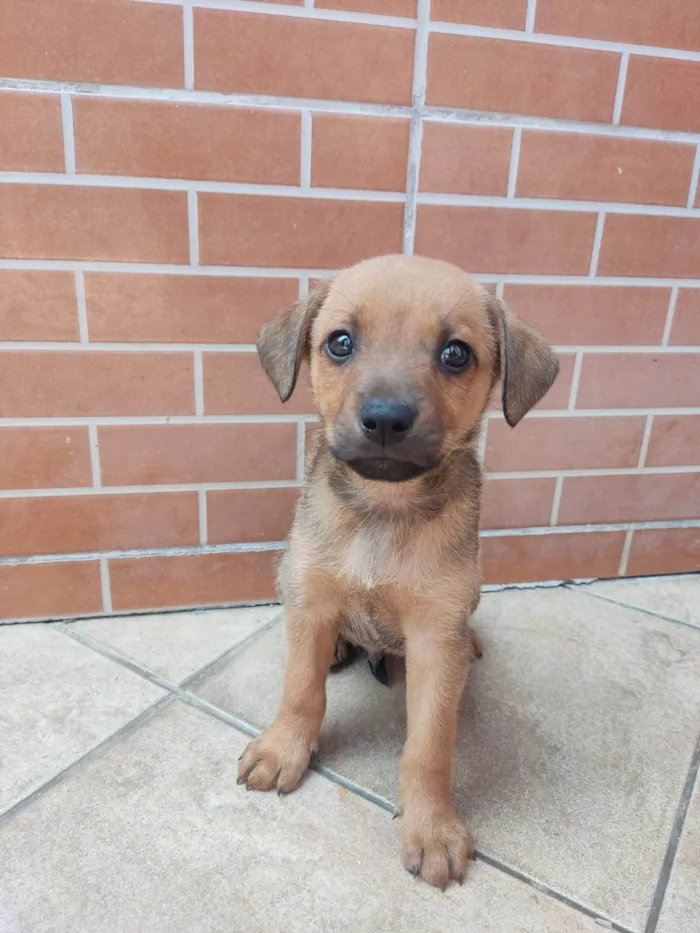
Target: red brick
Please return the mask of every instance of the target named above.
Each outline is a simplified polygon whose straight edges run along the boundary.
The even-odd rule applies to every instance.
[[[646,466],[692,466],[700,464],[700,415],[663,416],[659,415],[653,417],[652,430],[645,463]]]
[[[189,263],[187,196],[185,192],[140,189],[83,187],[70,185],[7,184],[0,186],[0,258],[34,258]]]
[[[275,567],[280,555],[272,551],[253,552],[110,560],[109,565],[113,608],[119,611],[272,601],[276,599]]]
[[[78,341],[79,335],[74,275],[69,272],[53,272],[21,270],[1,270],[0,275],[0,341]]]
[[[312,186],[395,191],[405,191],[406,183],[410,121],[406,119],[340,115],[319,113],[312,116],[312,147],[311,182]]]
[[[255,342],[261,326],[298,298],[298,279],[275,279],[198,275],[134,274],[87,273],[85,277],[88,326],[91,341],[251,344]]]
[[[522,137],[516,189],[516,196],[603,201],[630,202],[648,204],[686,205],[695,155],[695,145],[655,140],[632,139],[576,133],[525,131]]]
[[[0,619],[7,621],[30,619],[44,619],[92,614],[103,611],[99,563],[95,561],[65,562],[58,561],[47,563],[37,563],[0,566]]]
[[[206,424],[179,425],[101,426],[98,433],[102,479],[104,485],[139,485],[181,483],[210,483],[294,479],[296,475],[296,424]]]
[[[700,381],[697,377],[700,360],[700,354],[611,353],[607,354],[584,354],[576,407],[580,409],[593,408],[641,408],[700,407]]]
[[[632,55],[629,61],[621,119],[621,123],[638,126],[649,126],[663,129],[700,132],[700,62]]]
[[[624,532],[595,532],[563,533],[482,538],[482,570],[484,583],[488,584],[612,577],[617,576],[625,536]]]
[[[568,477],[564,478],[559,514],[559,525],[591,524],[677,520],[698,518],[698,504],[700,500],[700,473],[694,474],[651,474]]]
[[[297,488],[274,488],[270,489],[220,490],[207,491],[208,539],[209,544],[272,542],[285,540],[290,530],[299,493]]]
[[[0,499],[0,554],[14,556],[196,545],[199,539],[197,494],[192,492],[166,494],[90,495],[49,498]]]
[[[486,195],[505,195],[507,191],[513,132],[511,128],[471,125],[424,122],[419,184],[421,191],[432,192]]]
[[[164,101],[118,100],[85,97],[74,99],[74,111],[77,170],[86,173],[298,185],[300,180],[300,117],[299,113],[197,104],[191,105]]]
[[[471,25],[493,27],[517,30],[524,30],[527,10],[527,0],[466,0],[432,0],[430,13],[432,21],[441,21],[465,23]]]
[[[670,344],[675,345],[685,345],[700,346],[700,289],[679,289],[671,331]]]
[[[647,276],[677,278],[700,278],[700,218],[609,214],[606,218],[597,274],[603,276]]]
[[[308,369],[305,365],[302,369],[295,391],[290,400],[284,404],[280,402],[275,390],[262,369],[257,355],[252,353],[212,353],[203,353],[204,409],[206,414],[263,414],[267,415],[306,414],[315,414],[315,408],[310,391]]]
[[[556,480],[547,478],[519,479],[497,479],[487,478],[484,488],[482,510],[481,527],[487,529],[531,528],[549,525]]]
[[[562,417],[525,419],[514,432],[503,420],[489,420],[485,464],[489,472],[594,469],[637,467],[646,419],[642,417]]]
[[[352,12],[359,12],[402,17],[415,18],[417,0],[315,0],[314,7],[321,9],[331,9]]]
[[[72,427],[2,427],[0,431],[0,489],[22,489],[91,486],[92,480],[88,428]]]
[[[194,380],[191,354],[183,353],[151,353],[97,352],[5,351],[0,354],[0,417],[62,417],[194,414]]]
[[[269,95],[400,104],[410,104],[411,98],[415,34],[414,30],[229,11],[194,8],[194,16],[196,88]]]
[[[592,213],[436,205],[421,205],[418,209],[416,240],[416,253],[446,260],[465,267],[475,273],[530,273],[583,275],[588,274],[597,217]]]
[[[0,171],[64,172],[65,166],[60,96],[56,95],[44,95],[32,93],[0,93]]]
[[[611,286],[527,285],[505,285],[504,298],[514,312],[537,328],[553,345],[653,345],[661,343],[670,299],[670,288]]]
[[[361,259],[384,253],[401,252],[404,205],[397,203],[366,202],[350,200],[249,196],[203,193],[199,197],[200,252],[202,263],[305,268],[334,268],[353,264]]]
[[[164,87],[182,87],[184,74],[183,19],[181,7],[155,3],[136,3],[129,0],[59,0],[34,0],[23,2],[0,0],[0,55],[3,76],[43,80]]]
[[[672,529],[652,529],[634,530],[627,567],[627,575],[665,574],[669,573],[700,572],[700,528],[676,528]]]
[[[430,38],[428,64],[427,103],[431,105],[600,122],[611,122],[620,61],[620,54],[506,40],[433,33]]]
[[[651,46],[661,46],[675,49],[700,50],[700,17],[695,0],[679,0],[671,4],[658,0],[637,0],[633,5],[626,0],[588,0],[584,4],[573,0],[537,0],[535,27],[538,32]]]

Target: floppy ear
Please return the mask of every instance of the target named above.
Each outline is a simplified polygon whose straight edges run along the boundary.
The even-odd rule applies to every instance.
[[[555,380],[559,371],[559,362],[549,344],[533,329],[508,310],[504,303],[498,298],[492,298],[490,307],[492,318],[498,334],[500,357],[500,375],[502,386],[502,402],[505,419],[512,428],[541,400]]]
[[[302,359],[308,356],[308,343],[310,328],[328,293],[330,281],[323,281],[306,298],[302,298],[289,308],[279,314],[261,329],[257,343],[258,354],[265,372],[275,387],[282,402],[286,402],[291,395],[296,384]]]

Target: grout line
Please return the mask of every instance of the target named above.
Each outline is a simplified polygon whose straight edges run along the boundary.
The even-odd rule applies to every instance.
[[[414,253],[417,218],[417,199],[419,188],[419,178],[422,153],[423,123],[421,114],[425,104],[427,84],[427,64],[430,12],[430,0],[417,0],[417,24],[415,40],[412,87],[412,106],[406,179],[406,189],[403,231],[403,251],[407,256]]]
[[[557,526],[559,510],[562,495],[564,479],[563,477],[559,477],[556,481],[555,486],[551,510],[550,517],[550,525]]]
[[[348,12],[340,10],[315,8],[309,0],[304,0],[304,5],[291,5],[283,0],[278,3],[255,0],[193,0],[193,6],[211,9],[217,9],[303,19],[325,20],[341,23],[354,23],[370,25],[383,25],[407,29],[415,27],[415,20],[405,17],[370,13]]]
[[[668,310],[663,333],[662,342],[662,347],[668,347],[671,335],[677,302],[679,291],[678,287],[674,286],[671,291]]]
[[[0,270],[81,271],[92,273],[161,274],[195,276],[299,279],[303,274],[320,279],[337,270],[333,268],[277,267],[226,265],[194,266],[186,264],[151,263],[132,261],[25,259],[0,259]],[[700,278],[689,278],[625,276],[604,276],[548,274],[544,273],[491,273],[476,271],[471,275],[478,282],[492,284],[497,281],[506,284],[538,285],[595,286],[661,288],[679,287],[685,289],[700,289]],[[515,201],[502,200],[503,206],[514,208]],[[700,208],[696,213],[700,216]]]
[[[583,360],[583,352],[580,351],[576,353],[575,358],[570,391],[568,402],[568,411],[573,411],[576,407],[576,403],[582,370]]]
[[[306,432],[304,422],[299,422],[297,426],[297,435],[296,442],[297,446],[296,455],[296,478],[298,484],[304,482],[306,451]]]
[[[207,545],[208,529],[207,502],[207,495],[205,490],[202,489],[198,491],[198,504],[199,526],[199,543],[203,546]]]
[[[301,115],[301,143],[300,188],[309,189],[311,185],[312,151],[312,116],[310,110],[302,110]]]
[[[484,466],[487,446],[488,424],[488,420],[484,420],[481,426],[479,438],[477,446],[477,455],[483,470]]]
[[[630,529],[626,532],[618,571],[618,577],[623,577],[627,576],[628,561],[633,539],[634,531]]]
[[[650,413],[646,418],[637,467],[641,469],[645,466],[645,463],[651,436],[654,416]]]
[[[195,82],[194,51],[194,34],[193,11],[192,4],[185,0],[183,7],[183,33],[184,55],[184,85],[187,90],[193,90]]]
[[[101,471],[98,437],[98,429],[96,425],[90,423],[88,430],[92,479],[92,484],[94,488],[102,488]]]
[[[589,272],[589,276],[592,278],[596,276],[604,231],[605,221],[605,212],[601,211],[598,216],[596,225]]]
[[[82,270],[75,270],[74,275],[74,284],[76,296],[76,302],[78,322],[79,340],[80,344],[87,344],[89,341],[89,333],[84,274]],[[46,345],[50,348],[57,348],[57,345],[52,342],[47,344],[41,343],[42,347]],[[15,349],[23,348],[21,344],[16,344]],[[0,347],[5,345],[1,342]]]
[[[619,125],[620,121],[625,91],[629,60],[630,57],[629,52],[624,52],[621,57],[613,111],[612,124]]]
[[[535,29],[536,7],[536,0],[528,0],[527,7],[525,27],[525,32],[528,34],[533,34]]]
[[[309,292],[309,275],[299,275],[299,299],[302,299],[308,296]]]
[[[700,737],[699,735],[694,751],[679,802],[660,875],[657,884],[644,933],[655,933],[663,905],[678,846],[683,829],[696,780],[700,771]]]
[[[203,354],[201,350],[195,350],[193,354],[194,400],[195,398],[195,414],[199,416],[204,416],[204,392],[203,369]]]
[[[314,0],[304,0],[304,5],[305,9],[313,9],[314,7]]]
[[[23,811],[36,800],[61,783],[84,765],[99,757],[119,740],[125,737],[137,729],[153,716],[172,703],[174,698],[171,694],[165,694],[124,725],[107,736],[88,751],[39,787],[25,796],[0,815],[0,828]]]
[[[700,144],[697,145],[694,164],[691,176],[691,180],[689,188],[689,194],[687,204],[688,208],[692,209],[695,203],[698,190],[698,183],[700,175]]]
[[[522,127],[515,127],[513,134],[508,181],[507,188],[507,197],[511,199],[515,198],[516,192],[517,177],[520,157],[521,142],[522,134]]]
[[[69,93],[73,96],[105,97],[124,99],[162,100],[186,103],[203,103],[248,108],[253,107],[300,110],[305,108],[314,111],[334,113],[350,113],[403,118],[411,116],[411,108],[406,105],[376,104],[358,101],[342,101],[319,98],[297,98],[280,95],[260,95],[184,89],[180,88],[147,88],[140,86],[114,85],[49,81],[19,78],[0,78],[0,89],[21,91],[28,93]],[[667,141],[700,142],[700,132],[672,131],[640,126],[617,126],[610,123],[597,123],[494,111],[490,112],[447,107],[425,106],[422,110],[423,119],[444,122],[462,122],[513,126],[518,125],[549,129],[553,131],[642,138]],[[628,52],[664,57],[664,52],[673,51],[660,48],[644,51],[634,47],[622,45],[612,50],[619,53]],[[541,42],[542,36],[504,30],[505,36],[496,37]],[[451,32],[456,24],[432,24],[432,31]],[[563,44],[560,36],[552,36],[546,44]],[[700,53],[695,53],[694,59],[700,60]]]
[[[685,621],[627,601],[613,598],[595,590],[589,584],[571,586],[566,581],[563,586],[568,589],[605,602],[641,613],[645,615],[675,624],[698,634],[700,633],[698,626]],[[660,579],[657,577],[644,577],[645,581]],[[600,581],[594,580],[592,586]],[[670,576],[678,576],[677,573]],[[613,578],[614,582],[619,578]]]
[[[75,149],[74,126],[71,95],[66,92],[61,92],[61,113],[63,137],[64,148],[65,170],[67,175],[75,175],[76,167]]]
[[[191,265],[195,266],[199,265],[199,226],[198,203],[198,196],[196,191],[187,191],[189,244],[190,260]]]
[[[197,351],[238,354],[253,354],[257,352],[256,344],[191,342],[187,343],[169,342],[154,342],[102,341],[89,343],[85,313],[84,283],[81,269],[75,272],[79,312],[82,316],[81,330],[90,346],[85,346],[83,341],[64,341],[0,340],[0,351],[46,351],[59,353],[82,352],[177,353]],[[556,352],[570,355],[581,353],[604,355],[613,354],[692,355],[700,354],[700,345],[665,345],[657,344],[608,345],[600,344],[563,344],[554,346]],[[309,287],[309,276],[301,275],[299,279],[299,297],[305,297]],[[503,298],[503,282],[496,286],[496,297]]]
[[[111,595],[111,584],[108,561],[103,558],[99,561],[100,571],[101,591],[103,607],[103,612],[107,614],[111,614],[113,610]]]
[[[53,553],[24,556],[0,556],[0,566],[16,566],[32,564],[86,562],[94,562],[101,559],[122,560],[137,558],[156,558],[273,552],[285,551],[289,545],[285,540],[248,543],[156,547],[152,548]],[[640,522],[626,522],[610,524],[565,525],[481,530],[480,539],[495,538],[534,537],[554,535],[618,533],[633,530],[655,530],[700,529],[700,519]]]

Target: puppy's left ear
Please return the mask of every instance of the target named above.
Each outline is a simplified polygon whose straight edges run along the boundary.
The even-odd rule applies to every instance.
[[[302,298],[289,308],[279,314],[261,329],[257,342],[257,350],[264,370],[275,387],[282,402],[286,402],[291,395],[296,384],[302,359],[308,357],[308,342],[311,325],[327,296],[331,280],[326,280],[318,285],[306,298]]]
[[[500,377],[502,384],[502,406],[507,423],[513,427],[539,402],[553,384],[559,371],[559,362],[552,349],[542,336],[512,313],[500,299],[493,297],[489,306],[489,314],[498,337],[500,361]]]

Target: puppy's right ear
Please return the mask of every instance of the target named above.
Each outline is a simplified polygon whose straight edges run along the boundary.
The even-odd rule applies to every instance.
[[[302,359],[308,357],[308,342],[311,325],[327,296],[331,282],[327,280],[318,285],[306,298],[302,298],[289,308],[279,314],[260,331],[257,343],[257,349],[264,370],[275,387],[282,402],[286,402],[291,395],[296,384]]]

